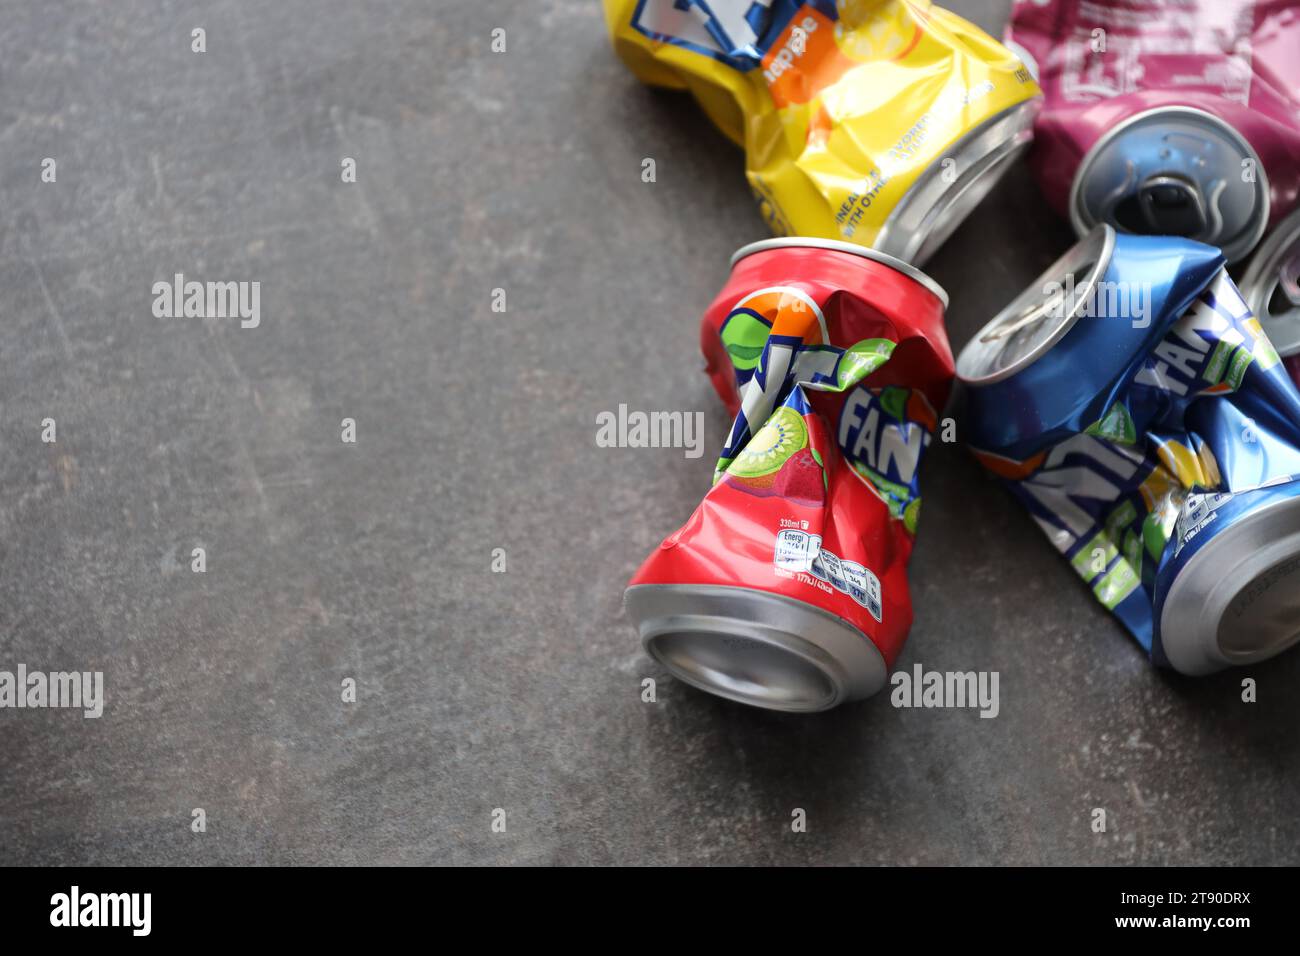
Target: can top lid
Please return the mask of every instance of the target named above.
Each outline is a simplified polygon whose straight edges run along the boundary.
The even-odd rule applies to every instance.
[[[1211,113],[1188,106],[1163,106],[1138,113],[1105,132],[1085,154],[1074,176],[1070,199],[1070,216],[1076,232],[1082,236],[1097,222],[1108,222],[1126,232],[1182,236],[1220,247],[1229,263],[1243,259],[1262,237],[1270,214],[1268,178],[1253,147],[1234,127]]]
[[[816,248],[846,253],[873,260],[896,270],[923,285],[939,299],[945,311],[950,303],[945,290],[934,280],[915,266],[893,256],[871,248],[848,242],[811,237],[778,237],[750,243],[737,250],[731,258],[731,266],[750,255],[775,248]]]
[[[1259,248],[1240,284],[1240,290],[1273,345],[1282,356],[1300,354],[1300,208],[1281,223]]]
[[[1059,342],[1074,325],[1090,299],[1098,277],[1104,273],[1111,259],[1115,242],[1115,230],[1107,223],[1098,226],[1054,263],[978,332],[959,353],[956,365],[958,376],[968,384],[982,386],[1004,380],[1032,364]]]

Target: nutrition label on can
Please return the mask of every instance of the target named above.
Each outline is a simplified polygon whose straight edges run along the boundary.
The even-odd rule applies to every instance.
[[[821,536],[795,529],[784,529],[777,533],[773,559],[775,568],[793,575],[805,573],[847,595],[869,612],[876,621],[882,621],[881,589],[880,581],[874,573],[859,563],[842,559],[823,547]]]
[[[1217,518],[1216,511],[1234,497],[1231,493],[1210,493],[1188,495],[1177,520],[1174,537],[1176,542],[1174,553],[1175,558],[1189,542],[1201,532],[1201,530]]]

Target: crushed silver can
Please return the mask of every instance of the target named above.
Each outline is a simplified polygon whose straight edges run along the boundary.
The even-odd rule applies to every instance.
[[[1300,210],[1296,210],[1271,233],[1257,251],[1240,283],[1242,293],[1266,333],[1285,362],[1294,381],[1300,386]]]

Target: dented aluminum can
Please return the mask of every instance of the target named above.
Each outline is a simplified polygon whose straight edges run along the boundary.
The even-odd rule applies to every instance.
[[[747,180],[774,234],[824,237],[868,246],[921,265],[969,214],[1029,144],[1040,91],[1021,63],[1005,47],[970,23],[930,3],[889,0],[603,0],[614,49],[641,81],[691,92],[717,127],[745,149]]]
[[[1050,203],[1083,235],[1103,221],[1124,232],[1182,236],[1221,247],[1229,264],[1244,259],[1271,224],[1279,221],[1296,205],[1300,182],[1300,4],[1287,0],[1017,0],[1006,43],[1021,56],[1043,89],[1045,102],[1036,124],[1030,165]]]
[[[1182,238],[1124,235],[1101,224],[971,339],[956,364],[969,403],[964,430],[978,460],[1006,484],[1101,602],[1125,624],[1156,663],[1193,675],[1270,658],[1300,639],[1300,394],[1226,270],[1220,250]]]
[[[811,712],[866,697],[881,689],[911,626],[912,608],[906,572],[920,511],[919,468],[950,389],[954,367],[943,324],[947,295],[930,278],[904,262],[863,247],[821,239],[793,238],[757,242],[736,253],[730,279],[703,317],[701,338],[709,376],[735,418],[709,491],[688,521],[651,554],[630,582],[624,602],[648,653],[682,681],[725,698],[775,710]]]

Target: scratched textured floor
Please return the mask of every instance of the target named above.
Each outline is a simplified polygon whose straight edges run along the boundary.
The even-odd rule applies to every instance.
[[[669,451],[596,448],[595,414],[613,408],[706,410],[710,449],[728,424],[697,367],[696,317],[721,283],[732,248],[765,234],[742,179],[742,159],[683,97],[642,89],[611,55],[595,3],[395,0],[369,8],[343,0],[0,4],[0,668],[104,670],[108,705],[98,722],[66,711],[0,711],[0,863],[1300,863],[1300,653],[1254,669],[1260,702],[1241,704],[1236,673],[1193,682],[1153,671],[1013,503],[956,448],[939,445],[926,463],[924,519],[912,573],[917,620],[901,665],[1001,671],[1001,715],[892,709],[884,696],[817,717],[787,718],[724,703],[674,684],[643,656],[621,609],[621,587],[643,556],[688,515],[708,485],[711,463]],[[950,329],[956,346],[1070,242],[1019,168],[944,248],[929,270],[951,292]],[[172,275],[262,282],[262,324],[153,318],[151,285]],[[954,8],[999,31],[1006,3],[953,3]],[[658,704],[641,703],[642,677],[660,677]],[[358,184],[340,183],[341,157],[357,159]],[[1090,832],[1091,808],[1109,810],[1108,832]],[[38,182],[45,156],[57,158],[57,184]],[[339,441],[342,418],[357,419],[357,445]],[[808,833],[789,832],[793,807],[808,811]],[[644,156],[657,158],[658,183],[639,181]],[[206,28],[208,53],[190,52],[192,27]],[[208,572],[190,573],[188,554],[203,545]],[[339,701],[343,678],[358,680],[358,703]],[[57,444],[38,440],[45,417],[57,419]],[[507,29],[507,54],[488,50],[496,26]],[[507,573],[490,573],[492,548],[506,549]],[[491,312],[492,289],[507,289],[507,313]],[[202,807],[208,832],[191,833],[191,810]],[[490,832],[496,807],[506,809],[507,832]]]

